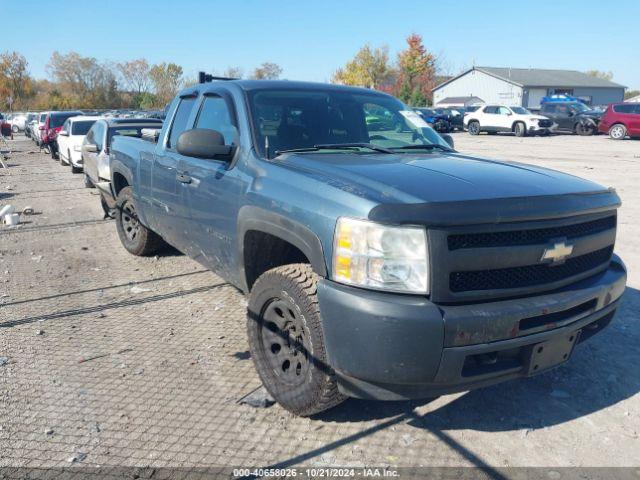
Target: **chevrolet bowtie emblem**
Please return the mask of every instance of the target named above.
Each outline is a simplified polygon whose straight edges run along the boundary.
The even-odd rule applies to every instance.
[[[563,241],[558,241],[553,243],[553,246],[545,249],[542,256],[541,261],[548,261],[552,263],[557,264],[564,262],[565,259],[570,256],[573,251],[574,246]]]

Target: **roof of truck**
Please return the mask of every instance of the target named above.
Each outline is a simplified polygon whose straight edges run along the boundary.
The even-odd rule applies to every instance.
[[[278,80],[248,80],[240,79],[234,80],[215,81],[197,85],[182,90],[186,92],[192,89],[202,86],[214,86],[229,84],[233,84],[238,86],[245,91],[285,89],[304,90],[311,90],[352,91],[350,92],[359,91],[362,93],[384,95],[389,95],[380,91],[367,88],[317,82]]]

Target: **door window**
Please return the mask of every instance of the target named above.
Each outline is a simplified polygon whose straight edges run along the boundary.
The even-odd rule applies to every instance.
[[[93,138],[97,148],[97,151],[100,152],[102,151],[104,143],[104,126],[102,122],[96,124],[95,128],[93,130]]]
[[[484,108],[484,113],[489,114],[497,114],[498,107],[494,106],[488,106]]]
[[[178,137],[187,129],[187,125],[196,97],[187,97],[181,99],[176,111],[167,143],[167,148],[174,149],[177,143]]]
[[[216,130],[223,135],[226,145],[233,145],[237,144],[238,131],[234,123],[226,101],[222,98],[218,96],[206,96],[199,113],[196,122],[196,128]]]
[[[498,108],[498,113],[501,115],[508,115],[510,114],[510,110],[506,107],[501,106],[501,107]]]
[[[617,113],[633,113],[634,111],[634,105],[628,104],[626,105],[617,105],[613,107],[614,111]]]

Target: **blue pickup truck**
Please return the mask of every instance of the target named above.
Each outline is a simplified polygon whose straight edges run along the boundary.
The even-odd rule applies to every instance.
[[[459,153],[416,114],[394,97],[368,89],[288,81],[206,81],[182,90],[170,105],[163,129],[142,138],[115,137],[111,157],[112,193],[117,205],[116,225],[122,245],[134,255],[150,255],[167,242],[247,293],[247,330],[251,356],[264,386],[283,407],[298,415],[313,415],[350,397],[390,400],[437,396],[540,373],[567,361],[575,346],[605,328],[613,318],[626,284],[625,264],[613,253],[620,200],[614,191],[573,176],[533,166],[482,159]],[[386,129],[368,124],[365,118],[374,111],[392,119]]]

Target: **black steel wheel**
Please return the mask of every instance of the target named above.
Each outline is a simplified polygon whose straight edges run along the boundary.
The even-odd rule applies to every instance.
[[[146,256],[155,253],[163,244],[163,240],[157,234],[146,227],[141,223],[138,216],[135,202],[133,198],[131,187],[125,187],[119,192],[116,203],[116,224],[119,238],[126,250],[130,253],[137,256]]]
[[[335,374],[327,363],[321,317],[316,293],[318,278],[309,264],[292,264],[274,268],[261,275],[252,287],[248,303],[247,326],[249,346],[254,364],[265,388],[281,406],[297,415],[308,416],[324,411],[342,402],[346,397],[338,391]]]

